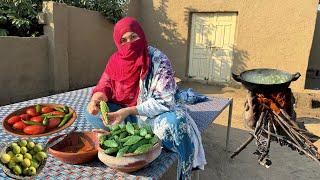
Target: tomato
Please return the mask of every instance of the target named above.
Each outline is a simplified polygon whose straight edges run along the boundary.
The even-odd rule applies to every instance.
[[[12,125],[17,122],[20,121],[21,121],[21,117],[17,116],[13,116],[7,120],[8,124]]]
[[[31,116],[27,114],[23,114],[19,116],[21,117],[20,118],[24,120],[30,120]]]
[[[57,115],[65,115],[65,113],[58,111],[55,111],[51,112],[51,114],[56,116]]]
[[[19,121],[13,124],[13,128],[20,130],[23,130],[26,126],[27,128],[27,125],[21,121]]]
[[[51,129],[55,128],[60,124],[61,120],[60,118],[53,118],[49,119],[49,122],[47,126],[47,129]]]
[[[32,135],[39,134],[43,133],[45,130],[45,126],[39,125],[32,125],[25,127],[23,130],[24,133]]]
[[[53,108],[47,107],[42,107],[41,109],[41,113],[46,114],[47,113],[49,113],[55,110],[51,109]]]
[[[27,114],[33,117],[36,116],[40,115],[38,114],[40,113],[37,113],[35,108],[33,106],[32,108],[28,108],[26,111]]]
[[[30,121],[42,123],[42,122],[44,118],[40,116],[34,116],[36,117],[32,117],[30,120]]]

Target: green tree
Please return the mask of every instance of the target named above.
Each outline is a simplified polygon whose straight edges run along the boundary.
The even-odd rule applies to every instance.
[[[38,36],[43,34],[43,26],[38,23],[37,14],[42,11],[42,6],[43,0],[0,0],[0,36],[5,36],[9,35],[12,36],[33,37]],[[116,22],[125,15],[127,4],[127,0],[52,0],[56,2],[63,3],[68,5],[87,9],[101,12],[108,20],[114,23]]]

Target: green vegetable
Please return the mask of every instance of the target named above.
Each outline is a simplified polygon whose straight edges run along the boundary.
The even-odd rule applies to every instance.
[[[119,130],[120,128],[119,124],[116,124],[112,126],[111,129],[113,131]]]
[[[144,127],[147,131],[147,133],[153,135],[152,129],[150,125],[145,125]]]
[[[118,140],[119,138],[119,136],[117,135],[115,135],[113,136],[114,140]]]
[[[120,140],[121,139],[122,139],[126,137],[127,137],[128,133],[129,132],[125,131],[123,132],[119,135]]]
[[[120,129],[124,129],[126,126],[123,124],[119,124]]]
[[[70,118],[71,120],[71,118],[73,114],[71,111],[70,113],[64,116],[64,117],[58,126],[58,127],[62,127]]]
[[[146,134],[145,137],[145,139],[151,139],[152,135],[151,137],[151,134]]]
[[[117,157],[121,157],[128,151],[129,147],[130,146],[126,146],[124,147],[118,151],[117,155],[115,156]]]
[[[132,136],[122,145],[127,146],[128,146],[132,145],[136,143],[142,139],[142,137],[138,136],[134,136],[136,135]]]
[[[99,141],[100,147],[105,150],[104,152],[113,156],[120,157],[127,153],[134,153],[139,154],[144,153],[150,150],[154,144],[158,142],[158,137],[154,136],[150,126],[144,126],[140,128],[136,123],[131,123],[129,122],[124,125],[124,124],[109,125],[110,133],[111,134],[100,136]]]
[[[145,144],[148,144],[149,142],[149,140],[145,139],[140,140],[138,143],[137,143],[133,145],[129,146],[129,148],[128,152],[132,153],[139,147]]]
[[[134,129],[133,125],[129,122],[126,124],[126,128],[127,132],[133,135],[134,133]]]
[[[139,130],[139,128],[138,124],[134,123],[133,124],[134,128],[137,130]]]
[[[112,135],[117,135],[123,132],[122,131],[121,129],[118,130],[114,131],[113,130]]]
[[[108,148],[105,150],[103,151],[107,154],[111,154],[114,153],[118,151],[118,148],[114,147],[110,147],[112,148]]]
[[[140,130],[140,136],[144,136],[143,137],[147,135],[147,130],[143,128],[141,129]]]
[[[157,138],[159,137],[155,136],[151,138],[149,142],[151,142],[149,143],[153,145],[157,143],[159,139]]]
[[[43,125],[47,126],[49,122],[49,118],[45,117],[44,118],[44,119],[42,123]]]
[[[137,148],[134,152],[136,154],[142,154],[147,152],[154,146],[151,144],[145,144]]]
[[[35,107],[37,113],[40,113],[41,111],[41,105],[37,104]]]
[[[49,119],[54,118],[62,118],[65,116],[63,115],[42,115],[42,117],[45,117]]]
[[[48,116],[52,116],[52,115],[51,111],[50,113],[42,114],[41,116],[43,117]]]
[[[120,138],[120,142],[125,142],[130,138],[133,136],[128,136],[124,138]]]
[[[108,140],[113,140],[114,138],[114,136],[110,136],[109,135]]]
[[[44,125],[42,124],[41,123],[32,121],[22,120],[23,122],[24,123],[28,125]]]
[[[134,130],[134,135],[139,135],[140,133],[141,132],[137,129]]]
[[[54,109],[60,112],[63,112],[64,114],[64,109],[61,107],[55,107]]]
[[[65,114],[66,112],[66,114],[69,113],[69,109],[68,106],[64,106],[63,109]]]
[[[108,118],[107,114],[109,111],[109,107],[108,107],[106,102],[104,101],[100,101],[100,107],[101,113],[103,118],[107,125],[108,123]]]
[[[99,144],[101,144],[102,145],[107,138],[107,135],[103,135],[99,137]]]
[[[114,140],[105,140],[103,144],[107,147],[118,147],[118,145],[116,141]]]

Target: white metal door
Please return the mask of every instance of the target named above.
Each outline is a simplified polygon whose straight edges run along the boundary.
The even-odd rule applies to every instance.
[[[189,59],[189,75],[195,79],[206,80],[220,82],[226,82],[230,80],[232,62],[233,58],[233,50],[236,21],[237,13],[193,13],[192,16],[191,39]]]

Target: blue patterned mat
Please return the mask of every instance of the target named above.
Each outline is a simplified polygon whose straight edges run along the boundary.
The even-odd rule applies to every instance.
[[[159,179],[177,160],[177,154],[163,150],[162,151],[161,155],[154,161],[146,167],[136,172],[128,174],[117,171],[106,166],[97,159],[91,163],[80,165],[69,165],[57,160],[50,155],[49,156],[45,167],[38,177],[38,179],[115,179]],[[44,143],[51,137],[66,133],[73,127],[77,126],[78,131],[90,131],[93,127],[85,121],[83,110],[89,101],[92,87],[68,92],[50,96],[36,99],[13,104],[0,107],[0,121],[2,122],[5,116],[14,111],[23,107],[40,103],[49,103],[64,104],[74,108],[78,116],[77,120],[69,127],[62,131],[47,137],[34,138],[34,141]],[[226,107],[230,104],[230,100],[218,98],[209,98],[208,101],[192,105],[187,105],[191,117],[193,117],[201,132],[203,132],[222,111]],[[18,137],[13,136],[4,132],[2,125],[0,128],[0,136],[1,142],[7,143],[18,139]],[[7,176],[0,170],[0,179],[7,178]]]

